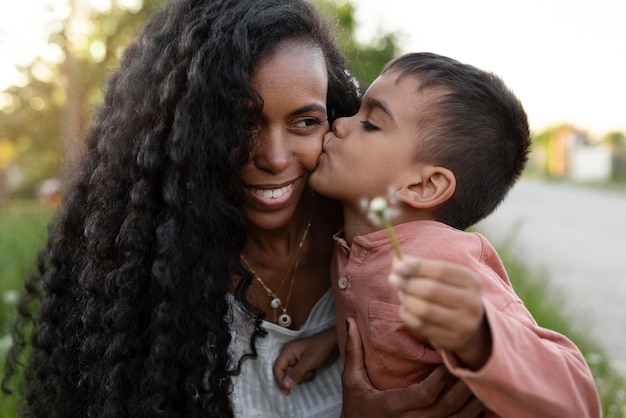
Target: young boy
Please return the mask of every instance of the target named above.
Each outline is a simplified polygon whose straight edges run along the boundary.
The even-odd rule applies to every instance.
[[[343,358],[347,331],[362,338],[366,372],[377,389],[401,388],[420,380],[442,362],[468,385],[493,416],[600,416],[599,401],[591,373],[577,347],[564,336],[539,327],[512,288],[504,268],[494,249],[482,235],[463,231],[493,212],[524,170],[531,142],[526,113],[519,101],[497,76],[449,58],[428,53],[407,54],[389,63],[364,96],[360,111],[353,117],[338,119],[325,137],[323,150],[309,183],[318,192],[342,202],[345,228],[335,236],[337,247],[332,268],[339,346]],[[401,260],[393,260],[392,246],[385,231],[371,223],[361,201],[387,195],[395,203],[391,220],[403,254]],[[475,281],[458,280],[453,276],[439,277],[434,259],[457,264],[459,269],[471,269],[475,274]]]

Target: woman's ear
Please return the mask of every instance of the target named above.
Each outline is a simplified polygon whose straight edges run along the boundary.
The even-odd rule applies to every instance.
[[[426,165],[416,170],[414,178],[395,193],[397,199],[408,205],[418,209],[432,209],[446,202],[454,193],[456,186],[456,180],[454,175],[451,170],[440,166]]]

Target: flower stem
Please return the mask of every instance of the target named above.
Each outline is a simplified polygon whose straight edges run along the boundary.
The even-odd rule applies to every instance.
[[[396,257],[400,260],[402,259],[402,255],[398,241],[391,224],[389,220],[386,216],[383,216],[381,220],[382,220],[384,227],[389,238],[392,244]]]

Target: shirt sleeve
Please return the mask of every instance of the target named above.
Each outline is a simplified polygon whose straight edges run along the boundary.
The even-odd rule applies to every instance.
[[[441,352],[445,364],[452,373],[462,379],[487,408],[500,416],[511,417],[601,417],[601,409],[597,391],[590,370],[578,348],[565,336],[537,325],[521,301],[513,300],[499,311],[489,299],[483,298],[485,312],[492,336],[492,352],[487,362],[481,369],[474,371],[465,368],[453,354],[448,352]]]

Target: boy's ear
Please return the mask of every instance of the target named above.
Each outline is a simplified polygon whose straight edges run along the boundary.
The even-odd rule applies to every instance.
[[[396,191],[396,198],[406,204],[418,209],[429,209],[437,207],[450,199],[454,192],[456,187],[456,180],[452,171],[443,167],[430,165],[425,165],[415,172],[415,176],[407,185]]]

